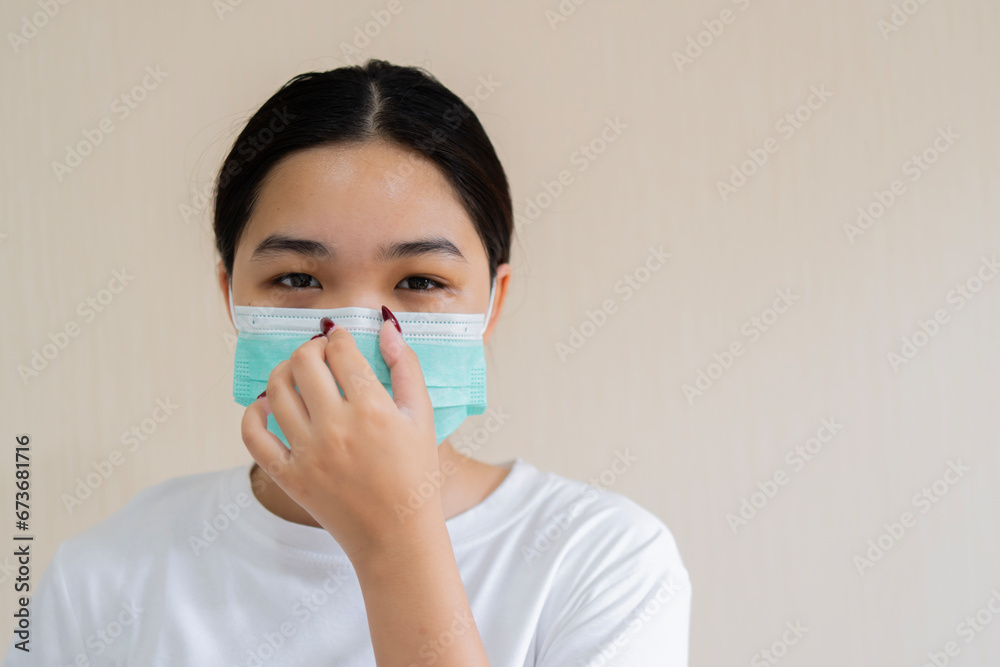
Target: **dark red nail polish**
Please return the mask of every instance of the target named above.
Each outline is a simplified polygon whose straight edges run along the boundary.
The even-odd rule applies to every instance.
[[[330,330],[334,328],[335,324],[329,317],[323,317],[320,322],[322,330],[323,335],[327,334]]]
[[[315,335],[309,340],[312,340],[317,338],[324,337],[325,335],[324,333],[320,333]]]
[[[266,396],[266,390],[265,390],[258,395],[257,400]]]
[[[382,305],[382,311],[383,321],[387,320],[391,320],[396,329],[401,333],[401,328],[397,320],[390,310],[386,306]]]

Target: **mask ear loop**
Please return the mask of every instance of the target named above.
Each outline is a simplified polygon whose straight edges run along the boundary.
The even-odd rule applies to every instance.
[[[488,309],[484,321],[483,328],[480,333],[480,337],[484,333],[489,324],[491,314],[494,301],[495,293],[496,279],[494,276],[491,286],[490,298],[489,303]]]
[[[235,316],[235,312],[233,304],[232,289],[232,282],[230,277],[227,277],[227,281],[229,285],[229,304],[230,312],[234,326],[236,327],[237,331],[239,331],[239,326]]]

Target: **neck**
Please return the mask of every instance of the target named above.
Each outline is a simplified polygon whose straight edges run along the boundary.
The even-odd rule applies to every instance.
[[[505,477],[508,470],[476,461],[456,451],[447,438],[438,447],[439,465],[443,470],[446,466],[455,472],[443,476],[440,491],[445,521],[482,502]],[[285,493],[256,462],[251,469],[251,487],[256,498],[267,510],[286,521],[314,527],[321,527],[309,513]]]

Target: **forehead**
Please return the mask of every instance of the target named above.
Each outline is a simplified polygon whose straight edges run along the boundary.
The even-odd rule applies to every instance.
[[[341,243],[417,233],[448,234],[457,243],[479,242],[475,228],[453,187],[435,164],[414,150],[379,140],[370,142],[319,146],[297,151],[281,159],[270,171],[264,180],[244,237],[248,241],[260,238],[277,230],[295,230],[337,239]]]

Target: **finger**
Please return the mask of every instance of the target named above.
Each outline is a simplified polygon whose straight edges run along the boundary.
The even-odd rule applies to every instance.
[[[345,401],[339,392],[332,373],[326,362],[326,347],[328,340],[324,335],[319,336],[304,343],[292,352],[289,359],[293,381],[298,387],[300,395],[308,412],[312,416],[335,409]]]
[[[359,349],[353,335],[345,329],[336,326],[327,333],[326,360],[337,384],[343,392],[348,402],[372,398],[381,394],[388,398],[388,394],[382,386],[370,364]]]
[[[380,351],[390,372],[392,397],[398,408],[415,421],[427,415],[433,415],[433,408],[419,361],[415,351],[406,342],[391,320],[385,320],[380,333]]]
[[[310,419],[308,412],[300,394],[295,388],[290,364],[288,360],[283,360],[273,369],[269,377],[266,391],[268,402],[275,419],[288,440],[290,446],[294,447],[307,432]]]
[[[249,405],[244,414],[241,424],[241,435],[245,445],[252,457],[271,477],[275,479],[275,471],[285,471],[291,463],[291,452],[276,435],[267,430],[268,401],[266,397],[257,400]]]

